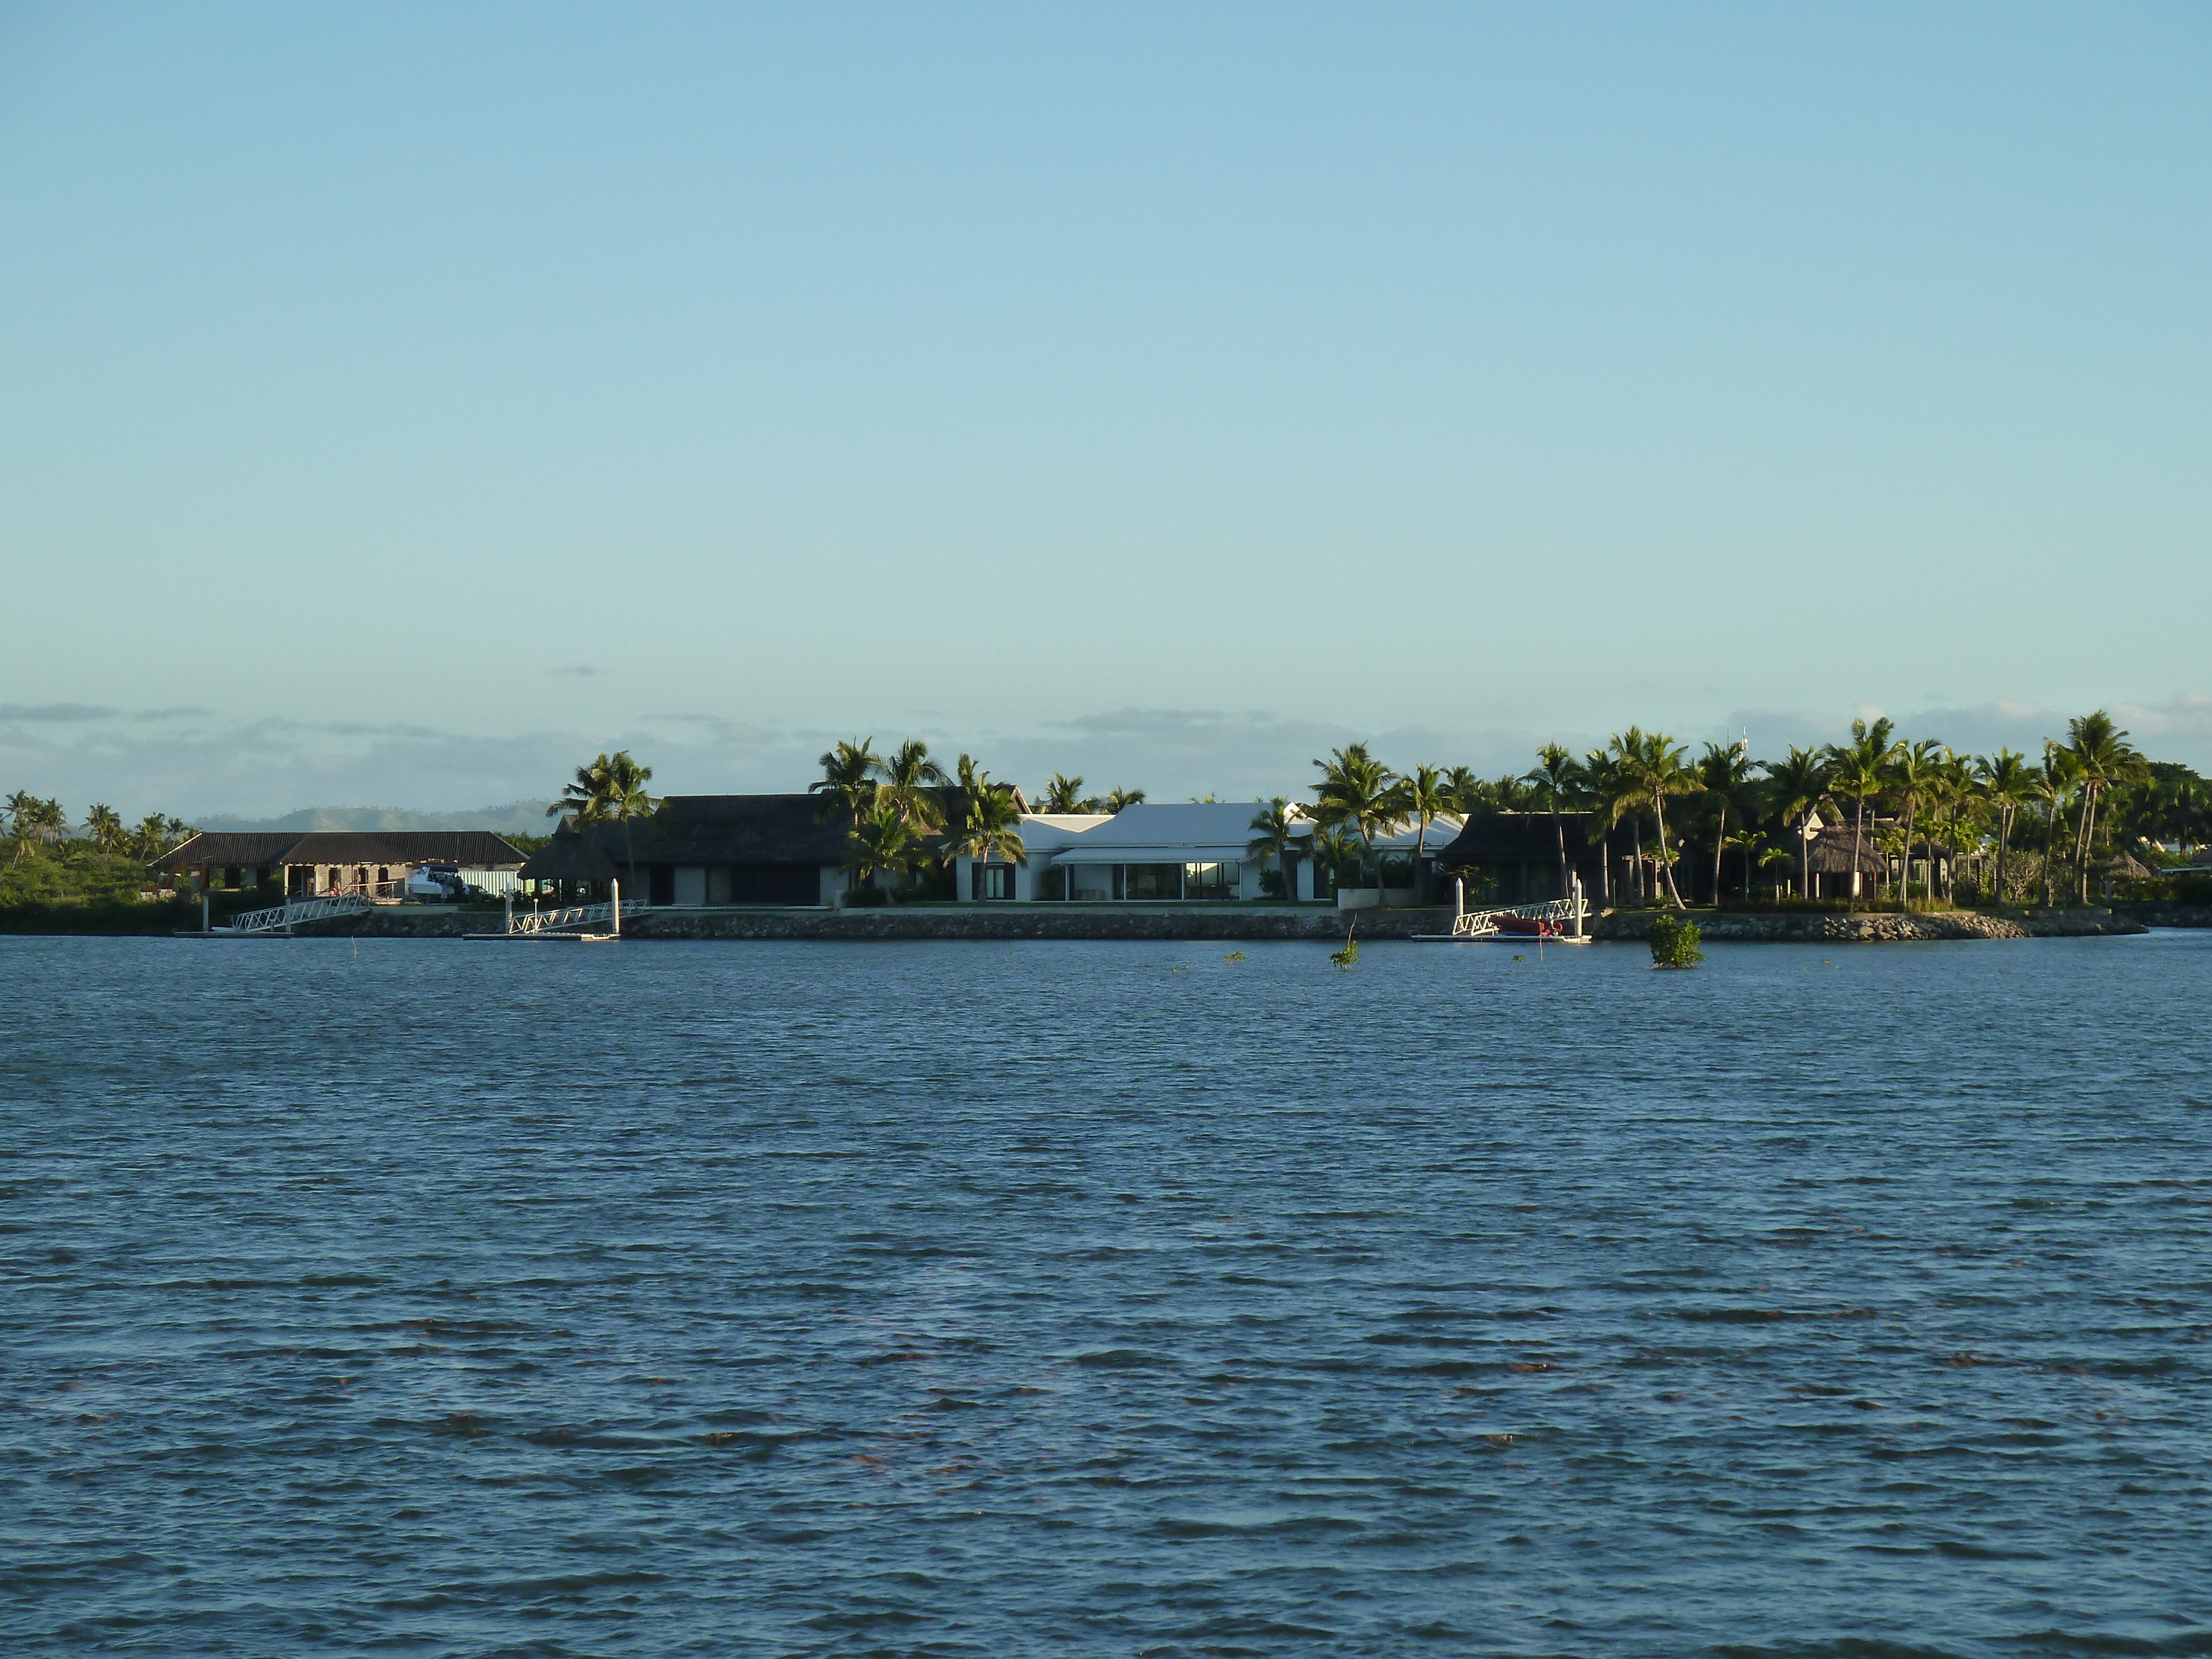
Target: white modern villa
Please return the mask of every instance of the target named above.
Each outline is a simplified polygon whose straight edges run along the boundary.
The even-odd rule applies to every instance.
[[[1137,804],[1113,815],[1023,815],[1020,826],[1027,861],[1020,865],[960,857],[956,863],[956,890],[962,902],[1230,902],[1283,896],[1310,902],[1334,896],[1309,854],[1297,850],[1255,860],[1246,849],[1257,833],[1250,827],[1263,802],[1193,803]],[[1456,819],[1431,824],[1427,842],[1432,854],[1460,828]],[[1396,854],[1412,851],[1419,832],[1410,830],[1384,839],[1382,845]],[[1297,835],[1310,838],[1316,825],[1293,805]]]

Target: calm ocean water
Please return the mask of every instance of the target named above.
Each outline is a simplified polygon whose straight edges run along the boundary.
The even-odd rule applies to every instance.
[[[1717,947],[1695,974],[1654,974],[1640,951],[1370,946],[1346,975],[1317,946],[1026,945],[513,945],[0,939],[0,1652],[253,1655],[2212,1655],[2212,934],[1887,948]]]

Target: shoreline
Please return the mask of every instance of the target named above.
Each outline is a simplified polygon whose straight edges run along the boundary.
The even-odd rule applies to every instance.
[[[1261,911],[1249,906],[1115,906],[1110,908],[947,904],[860,909],[752,908],[650,910],[624,917],[624,937],[653,940],[880,942],[977,941],[1342,942],[1348,914],[1320,905]],[[2150,931],[2145,921],[2109,908],[2075,908],[2043,911],[1899,913],[1690,911],[1707,943],[1866,944],[2135,935]],[[301,926],[297,937],[459,939],[499,929],[498,912],[397,909]],[[1358,910],[1357,937],[1363,942],[1403,941],[1449,933],[1454,913],[1447,908]],[[1602,912],[1589,918],[1590,937],[1599,943],[1639,943],[1659,910]],[[2154,926],[2212,927],[2212,913],[2198,911]]]

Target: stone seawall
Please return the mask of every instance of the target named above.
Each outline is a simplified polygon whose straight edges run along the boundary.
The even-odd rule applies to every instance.
[[[1332,907],[1090,907],[947,905],[888,907],[830,911],[793,908],[653,910],[625,915],[623,935],[641,939],[724,939],[880,941],[938,939],[1006,941],[1030,939],[1078,940],[1133,939],[1245,942],[1278,940],[1343,941],[1347,919]],[[451,938],[500,931],[503,921],[498,912],[396,908],[300,927],[301,936]],[[1449,933],[1453,913],[1448,908],[1359,910],[1356,937],[1362,940],[1405,939],[1418,933]]]
[[[669,909],[634,913],[624,919],[624,936],[636,939],[864,941],[1057,939],[1060,940],[1341,941],[1346,918],[1332,908],[974,906],[943,905],[825,911],[812,909]],[[2147,932],[2144,918],[2098,908],[2029,911],[1842,914],[1809,911],[1691,913],[1709,942],[1869,943],[2131,934]],[[405,908],[301,927],[301,935],[452,939],[501,929],[498,913]],[[1444,908],[1359,910],[1357,937],[1367,942],[1449,933],[1453,913]],[[1646,936],[1654,911],[1626,911],[1592,916],[1590,932],[1598,940],[1638,941]]]
[[[1705,940],[1711,942],[1869,943],[2138,934],[2148,931],[2140,921],[2099,908],[2030,911],[1842,914],[1812,911],[1692,913]],[[1655,911],[1615,912],[1599,918],[1593,931],[1599,939],[1641,939],[1646,937]]]
[[[2116,913],[2149,927],[2197,929],[2212,928],[2212,906],[2193,905],[2162,902],[2118,902],[2114,907]]]

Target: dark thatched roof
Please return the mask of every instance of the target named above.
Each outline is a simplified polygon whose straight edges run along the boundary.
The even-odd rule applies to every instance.
[[[550,842],[523,864],[522,875],[537,879],[599,880],[623,876],[629,866],[723,866],[757,865],[841,866],[848,854],[848,823],[821,794],[782,794],[671,796],[652,817],[630,822],[627,840],[621,823],[581,824],[564,818]],[[936,791],[947,826],[960,824],[968,807],[964,791],[948,788]]]
[[[1852,869],[1852,833],[1848,828],[1827,828],[1812,839],[1806,849],[1806,866],[1810,873],[1820,875],[1845,875]],[[1887,858],[1877,847],[1871,835],[1863,837],[1859,851],[1858,867],[1862,874],[1879,878],[1887,874]]]
[[[281,866],[411,866],[447,864],[476,868],[515,868],[524,862],[524,854],[494,833],[481,830],[433,831],[325,832],[211,832],[198,835],[155,861],[153,867],[170,872],[202,867],[272,867]]]
[[[1445,867],[1545,861],[1557,864],[1560,830],[1564,830],[1567,858],[1571,861],[1596,855],[1597,848],[1589,839],[1594,819],[1589,813],[1563,812],[1556,827],[1549,813],[1498,812],[1468,818],[1459,835],[1436,851],[1439,864]]]

